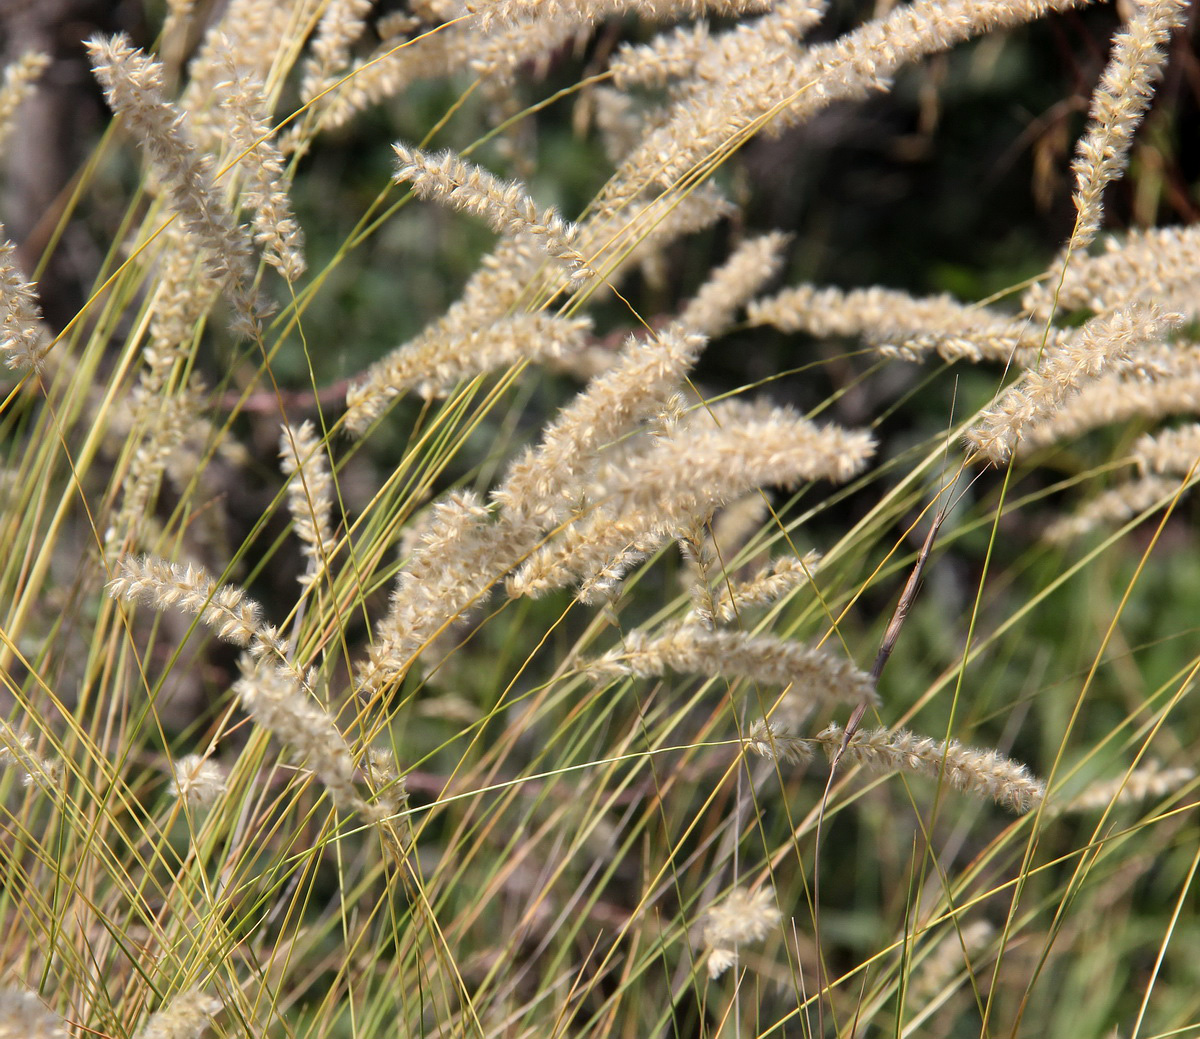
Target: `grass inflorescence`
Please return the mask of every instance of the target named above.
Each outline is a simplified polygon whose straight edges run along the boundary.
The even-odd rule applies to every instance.
[[[548,1037],[1192,1035],[1200,1025],[1196,867],[1196,538],[1188,499],[1200,466],[1200,364],[1197,224],[1116,230],[1104,207],[1132,160],[1143,192],[1156,151],[1138,135],[1193,14],[1186,0],[1129,2],[1057,183],[1075,211],[1031,274],[988,299],[811,282],[813,238],[757,224],[750,145],[781,148],[933,61],[920,89],[928,113],[951,56],[1040,20],[1080,26],[1088,0],[913,0],[845,18],[813,0],[239,0],[170,3],[156,39],[76,32],[110,121],[34,236],[0,235],[0,345],[7,367],[0,544],[0,1036]],[[37,132],[50,57],[15,54],[0,83],[0,141],[11,152]]]

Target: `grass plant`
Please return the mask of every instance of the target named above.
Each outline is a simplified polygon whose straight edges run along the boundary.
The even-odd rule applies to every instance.
[[[1078,18],[1087,0],[920,0],[831,13],[814,0],[411,0],[382,9],[368,0],[170,0],[153,43],[97,34],[85,46],[112,119],[63,195],[43,252],[0,249],[3,477],[0,521],[0,1037],[627,1039],[1200,1035],[1196,682],[1200,557],[1188,493],[1197,480],[1200,364],[1197,225],[1107,230],[1104,202],[1128,167],[1172,48],[1185,48],[1192,5],[1181,0],[1127,2],[1063,183],[1078,216],[1035,275],[985,300],[804,282],[803,237],[753,225],[742,153],[889,89],[903,71],[1042,19]],[[16,150],[48,59],[32,52],[8,66],[0,92],[0,142]],[[70,295],[48,272],[82,227],[101,244],[70,320],[43,318],[40,299]],[[721,351],[762,354],[724,385],[705,359]],[[324,164],[369,137],[340,186]],[[586,170],[556,177],[563,151],[584,155]],[[723,250],[707,272],[686,259]]]

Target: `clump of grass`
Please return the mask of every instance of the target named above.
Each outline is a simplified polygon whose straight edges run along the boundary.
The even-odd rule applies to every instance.
[[[40,313],[39,285],[10,242],[0,248],[0,346],[12,371],[5,400],[0,632],[7,719],[0,727],[0,1035],[196,1036],[966,1034],[1180,1034],[1200,1018],[1190,946],[1196,935],[1192,688],[1198,664],[1185,588],[1196,579],[1183,498],[1196,479],[1196,428],[1161,421],[1200,410],[1194,227],[1138,230],[1088,252],[1189,4],[1146,0],[1117,34],[1074,161],[1076,222],[1040,276],[988,302],[798,282],[786,273],[804,242],[774,229],[743,230],[738,148],[888,86],[902,66],[1085,2],[1081,0],[915,0],[812,43],[824,6],[804,0],[633,0],[600,4],[415,0],[384,16],[365,0],[233,0],[209,19],[172,2],[158,52],[116,35],[85,44],[115,123],[75,182],[59,230],[90,222],[110,236],[75,319],[53,328]],[[421,237],[420,262],[387,278],[413,281],[458,239],[495,238],[448,307],[332,381],[337,285],[372,278],[371,250],[390,235]],[[852,375],[810,413],[779,400],[784,373],[717,388],[701,359],[769,327],[810,365]],[[402,130],[378,144],[372,202],[320,180],[357,114],[386,105],[400,97]],[[557,106],[575,112],[573,147],[610,158],[577,214],[534,132]],[[919,379],[950,381],[947,366],[981,365],[950,412],[898,438],[889,419]],[[690,294],[662,279],[680,242],[725,220],[732,245]],[[0,141],[9,138],[47,60],[23,56],[0,85]],[[315,194],[342,228],[332,246],[304,225]],[[415,132],[410,123],[440,90],[461,93]],[[397,325],[422,301],[396,293]]]

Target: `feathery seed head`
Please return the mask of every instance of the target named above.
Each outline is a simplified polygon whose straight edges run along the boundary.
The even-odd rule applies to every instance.
[[[738,946],[761,941],[781,923],[773,890],[768,885],[752,892],[744,888],[736,888],[723,899],[706,909],[701,920],[703,942],[708,948],[708,977],[715,979],[737,962]]]
[[[168,1004],[151,1016],[139,1035],[139,1039],[199,1039],[208,1027],[209,1019],[219,1013],[222,1008],[220,1001],[213,996],[197,990],[190,990],[174,996]]]
[[[785,728],[760,719],[754,722],[744,739],[745,748],[766,759],[787,764],[796,764],[809,760],[813,754],[809,742],[793,735]]]
[[[67,1029],[60,1018],[48,1010],[35,993],[10,987],[0,989],[0,1039],[67,1039]]]
[[[220,764],[202,755],[190,754],[173,763],[172,768],[174,779],[173,785],[175,796],[185,801],[188,805],[198,807],[210,807],[227,791],[227,771]]]

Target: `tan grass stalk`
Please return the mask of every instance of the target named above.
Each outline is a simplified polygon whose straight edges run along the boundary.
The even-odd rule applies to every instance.
[[[352,435],[360,436],[382,415],[391,401],[411,388],[424,389],[431,370],[454,371],[457,360],[453,352],[462,343],[484,335],[486,330],[509,318],[509,311],[518,306],[545,255],[530,236],[521,235],[501,239],[472,275],[458,300],[416,337],[392,351],[352,383],[347,392],[346,430]],[[460,369],[464,375],[476,369],[467,361]]]
[[[1164,767],[1160,762],[1152,761],[1111,780],[1095,782],[1057,811],[1070,814],[1101,811],[1117,805],[1135,805],[1171,794],[1193,782],[1197,776],[1197,770],[1190,766]]]
[[[742,888],[733,889],[720,901],[708,907],[701,916],[701,938],[708,950],[706,958],[708,977],[714,980],[737,963],[739,946],[760,942],[779,926],[781,922],[774,891],[768,886],[752,891]]]
[[[217,53],[225,60],[226,77],[216,84],[214,98],[223,115],[227,140],[234,155],[240,156],[238,167],[245,177],[241,203],[252,211],[255,240],[262,250],[264,259],[290,282],[298,280],[306,270],[303,233],[293,213],[283,155],[271,137],[271,120],[262,82],[247,71],[238,68],[233,59],[233,48],[228,46]]]
[[[1156,434],[1145,434],[1135,443],[1131,458],[1143,473],[1184,475],[1190,472],[1200,464],[1200,423],[1189,423],[1175,429],[1166,430]]]
[[[1135,131],[1150,104],[1155,81],[1161,76],[1171,33],[1186,22],[1192,0],[1142,0],[1134,5],[1126,29],[1114,37],[1111,57],[1092,96],[1087,130],[1079,141],[1072,169],[1075,176],[1074,202],[1078,215],[1069,247],[1074,251],[1085,247],[1095,238],[1103,216],[1102,196],[1105,187],[1124,172]]]
[[[579,493],[575,482],[591,468],[597,451],[624,434],[632,423],[649,415],[675,388],[703,345],[703,338],[668,329],[648,343],[632,342],[616,367],[596,378],[548,427],[541,445],[516,461],[495,496],[501,508],[496,522],[473,495],[453,495],[435,508],[435,517],[421,547],[397,582],[388,616],[377,627],[368,662],[360,669],[360,691],[369,695],[407,670],[416,654],[443,628],[483,601],[494,585],[534,548],[543,530],[570,505],[572,495]]]
[[[353,418],[355,429],[360,429],[368,400],[384,397],[391,398],[413,390],[426,399],[444,396],[461,380],[516,364],[523,361],[570,364],[568,359],[586,347],[591,321],[587,318],[565,318],[536,313],[504,317],[484,327],[445,335],[423,335],[398,348],[367,370],[356,385]]]
[[[0,152],[4,149],[15,125],[16,112],[22,103],[33,91],[37,81],[50,63],[49,55],[36,51],[30,51],[23,54],[4,68],[2,81],[0,81]]]
[[[678,320],[680,324],[699,333],[712,337],[724,332],[732,324],[735,313],[765,283],[779,272],[783,261],[783,251],[790,237],[781,233],[773,233],[746,240],[722,266],[714,270],[696,295],[680,312]]]
[[[4,355],[6,364],[11,370],[40,371],[54,339],[44,323],[37,298],[35,285],[25,280],[16,263],[16,248],[12,242],[3,239],[3,228],[0,226],[0,352]]]
[[[766,685],[791,686],[811,704],[879,702],[872,680],[865,673],[827,650],[809,647],[775,636],[725,630],[712,631],[693,625],[672,625],[656,635],[637,630],[626,633],[623,645],[586,664],[587,673],[603,682],[625,676],[656,677],[672,672],[704,676],[743,677]]]
[[[420,150],[397,143],[393,146],[399,162],[395,178],[398,182],[408,182],[418,196],[481,217],[494,231],[507,234],[527,234],[540,242],[547,254],[561,261],[578,277],[592,277],[583,256],[573,247],[578,234],[577,226],[564,219],[551,207],[540,212],[524,187],[514,182],[505,182],[478,167],[464,161],[448,151],[432,156]]]
[[[741,582],[722,582],[716,593],[714,603],[714,619],[723,623],[734,622],[748,610],[772,604],[785,597],[796,589],[810,582],[820,565],[821,553],[811,550],[801,558],[783,557],[776,559],[758,575]]]
[[[1100,527],[1115,525],[1172,500],[1180,491],[1180,480],[1176,477],[1146,476],[1141,478],[1127,481],[1100,494],[1077,510],[1075,514],[1057,520],[1046,529],[1044,536],[1051,543],[1061,544],[1082,536]]]
[[[311,421],[307,420],[296,427],[283,426],[280,438],[281,470],[291,478],[287,485],[288,506],[295,532],[302,542],[302,552],[307,560],[306,572],[298,578],[303,587],[309,587],[329,565],[337,549],[331,521],[334,492],[326,448]]]
[[[302,65],[300,95],[302,101],[308,102],[335,83],[349,62],[351,45],[363,34],[366,18],[373,5],[373,0],[330,0],[325,6],[307,57]]]
[[[816,336],[863,336],[884,354],[917,361],[933,350],[946,360],[995,360],[1005,363],[1032,364],[1041,348],[1044,329],[1023,321],[1014,321],[979,306],[960,303],[948,295],[916,298],[902,291],[876,287],[852,290],[802,285],[750,303],[747,309],[750,324],[769,325],[788,332],[803,331]]]
[[[1154,303],[1168,310],[1181,312],[1194,321],[1200,313],[1200,225],[1131,231],[1121,236],[1105,236],[1104,250],[1094,255],[1074,253],[1065,268],[1061,256],[1050,268],[1054,273],[1031,287],[1022,298],[1022,308],[1038,322],[1045,324],[1057,306],[1059,313],[1086,308],[1100,314],[1137,302]]]
[[[1131,371],[1139,368],[1139,354],[1149,344],[1161,341],[1169,329],[1183,319],[1178,315],[1165,314],[1157,308],[1134,306],[1122,311],[1096,318],[1080,329],[1078,334],[1047,353],[1038,369],[1027,373],[1021,382],[1005,391],[966,434],[967,443],[992,461],[1000,463],[1010,458],[1025,429],[1050,416],[1087,381],[1106,371]]]
[[[597,377],[548,426],[538,447],[524,452],[509,469],[494,498],[514,522],[533,521],[545,527],[553,524],[577,501],[584,488],[580,481],[590,472],[599,451],[617,440],[635,423],[654,413],[675,391],[705,345],[705,338],[674,326],[643,342],[632,337],[615,365]]]
[[[199,152],[189,138],[180,111],[163,97],[162,66],[131,45],[123,34],[109,38],[93,37],[87,44],[95,73],[113,110],[124,117],[130,133],[144,149],[169,192],[172,206],[178,213],[185,231],[201,241],[209,271],[229,292],[238,315],[237,330],[250,333],[266,311],[254,290],[253,250],[244,231],[239,228],[214,185],[210,160]]]
[[[914,734],[906,730],[856,730],[846,741],[842,727],[832,723],[812,740],[823,746],[830,758],[841,752],[843,761],[857,763],[874,772],[885,773],[903,771],[944,779],[953,789],[987,797],[1016,812],[1025,813],[1037,807],[1044,797],[1044,785],[1031,775],[1027,767],[1004,756],[995,750],[966,747],[954,739],[944,741]]]

